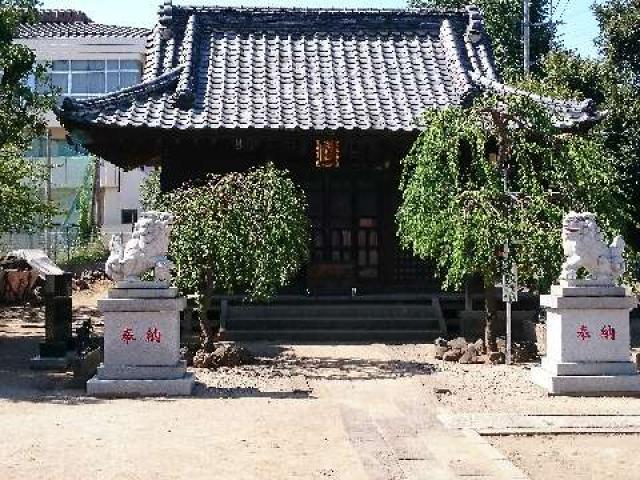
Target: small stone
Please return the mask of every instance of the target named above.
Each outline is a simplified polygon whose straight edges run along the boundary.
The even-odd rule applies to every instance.
[[[215,348],[213,352],[208,352],[204,350],[199,350],[195,355],[193,359],[193,366],[199,368],[216,369],[222,367],[234,367],[243,365],[256,363],[256,360],[248,350],[242,347],[227,343],[222,343]]]
[[[435,349],[435,359],[442,360],[444,355],[448,350],[448,347],[444,346],[436,346]]]
[[[505,362],[505,356],[503,352],[490,352],[487,356],[487,363],[494,364],[504,364]]]
[[[512,361],[516,363],[523,363],[536,361],[538,358],[538,353],[537,346],[534,342],[528,341],[524,341],[520,342],[515,342],[512,346]]]
[[[462,350],[466,349],[467,345],[467,342],[465,338],[461,337],[458,337],[454,339],[447,342],[448,346],[452,349],[458,349]]]
[[[468,364],[475,363],[477,360],[477,352],[474,344],[469,344],[466,351],[464,353],[459,360],[459,363],[464,364]]]
[[[450,394],[452,393],[450,389],[446,388],[438,387],[434,387],[434,393],[437,394]]]
[[[448,351],[444,354],[442,359],[445,361],[456,362],[461,358],[463,354],[462,350],[458,349],[455,349]]]
[[[447,347],[447,340],[441,337],[438,337],[438,338],[434,340],[434,345],[436,345],[438,347]]]
[[[478,339],[474,344],[475,347],[477,352],[483,352],[484,350],[484,342],[482,339]]]

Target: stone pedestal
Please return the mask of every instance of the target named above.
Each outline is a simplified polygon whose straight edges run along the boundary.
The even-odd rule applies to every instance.
[[[177,290],[156,282],[120,282],[115,288],[110,290],[106,299],[99,300],[98,305],[104,316],[104,362],[98,369],[97,375],[86,383],[88,394],[99,396],[182,396],[191,394],[194,383],[193,375],[186,372],[186,364],[180,360],[180,312],[186,307],[186,298],[177,296]]]
[[[640,392],[640,379],[635,364],[631,360],[629,311],[636,306],[636,298],[628,295],[623,287],[582,285],[574,286],[552,286],[551,295],[542,295],[540,304],[547,309],[547,355],[543,357],[541,365],[532,370],[532,380],[553,394],[596,394]]]

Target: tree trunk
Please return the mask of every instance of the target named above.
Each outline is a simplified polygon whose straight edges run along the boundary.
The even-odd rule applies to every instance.
[[[199,322],[201,330],[202,349],[206,352],[213,352],[216,335],[217,333],[213,321],[209,318],[208,313],[212,291],[212,275],[210,271],[206,275],[205,287],[203,293],[199,298]]]
[[[485,303],[485,312],[486,316],[485,331],[485,344],[488,352],[493,352],[498,351],[497,344],[497,315],[498,305],[495,293],[495,283],[491,277],[484,277]]]

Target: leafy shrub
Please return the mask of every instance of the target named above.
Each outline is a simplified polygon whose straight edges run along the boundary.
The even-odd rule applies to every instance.
[[[151,172],[142,182],[140,186],[140,198],[141,204],[144,210],[147,211],[157,210],[162,208],[162,195],[160,183],[160,170],[158,169]]]
[[[290,281],[308,257],[309,223],[306,213],[306,201],[303,191],[292,181],[287,172],[276,168],[272,164],[240,173],[231,173],[221,176],[209,175],[203,182],[186,185],[161,197],[153,206],[171,211],[175,217],[169,253],[176,265],[176,283],[182,292],[202,294],[208,289],[233,294],[243,294],[250,300],[266,300]]]
[[[100,240],[95,240],[91,242],[77,246],[72,250],[68,260],[62,263],[61,267],[66,268],[89,264],[104,262],[108,258],[109,252],[108,250]]]

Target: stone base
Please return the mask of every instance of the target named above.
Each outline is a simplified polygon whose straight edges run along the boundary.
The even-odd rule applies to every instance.
[[[640,394],[640,375],[555,375],[544,368],[535,366],[532,370],[532,381],[553,395],[602,395],[604,396],[614,394]]]
[[[96,376],[91,379],[87,382],[87,394],[99,397],[121,397],[144,396],[187,396],[191,395],[195,382],[194,374],[188,373],[181,378],[175,379],[148,379],[144,380],[134,379],[101,379]]]
[[[174,366],[106,366],[103,364],[98,367],[97,376],[100,380],[135,380],[139,379],[152,380],[173,380],[183,378],[186,374],[186,362],[182,361]]]
[[[123,288],[114,288],[109,290],[108,294],[108,298],[113,299],[146,298],[176,298],[178,295],[178,289],[173,287],[169,288],[160,289],[144,288],[135,289]]]
[[[123,280],[118,282],[117,282],[114,288],[117,289],[150,289],[159,290],[171,288],[169,282],[146,281],[138,280]]]
[[[547,357],[542,357],[541,368],[555,376],[582,376],[586,375],[593,376],[598,376],[637,375],[637,368],[635,363],[631,361],[621,362],[559,362],[551,360]]]
[[[622,297],[627,296],[627,292],[626,288],[617,286],[572,286],[574,287],[558,285],[553,285],[551,288],[551,295],[559,297]]]
[[[42,357],[38,355],[30,360],[30,368],[34,370],[45,370],[64,371],[69,369],[70,363],[69,359],[65,356],[66,357]]]

